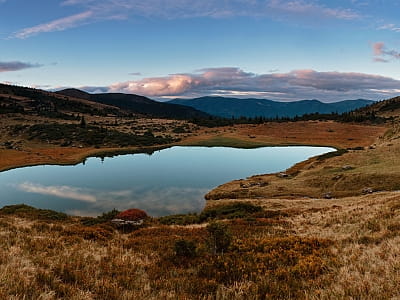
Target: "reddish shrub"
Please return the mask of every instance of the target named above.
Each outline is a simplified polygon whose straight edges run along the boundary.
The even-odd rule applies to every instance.
[[[119,219],[120,219],[128,221],[137,221],[145,219],[147,217],[147,213],[145,211],[138,209],[128,209],[130,210],[126,210],[120,213],[114,218]]]

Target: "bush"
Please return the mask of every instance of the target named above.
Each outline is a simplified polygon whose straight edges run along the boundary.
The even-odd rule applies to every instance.
[[[338,149],[337,151],[329,152],[321,155],[317,157],[317,161],[318,160],[322,161],[333,157],[340,156],[348,152],[348,150],[346,149]]]
[[[181,257],[192,258],[196,256],[196,246],[194,243],[194,242],[181,239],[182,240],[177,240],[175,243],[175,255],[179,257]]]
[[[116,219],[120,219],[128,221],[136,221],[143,220],[148,217],[147,213],[145,211],[138,209],[128,209],[130,210],[126,210],[120,213],[115,216]]]
[[[158,219],[161,224],[166,225],[186,225],[200,223],[200,219],[198,215],[196,214],[180,214],[178,215],[173,215],[161,217]]]
[[[55,220],[53,221],[60,220],[64,220],[68,219],[68,216],[64,213],[51,210],[43,209],[39,209],[23,204],[19,204],[17,205],[13,205],[5,206],[1,209],[0,210],[0,214],[15,215],[23,217],[29,217],[44,220]]]
[[[230,233],[226,224],[219,222],[212,222],[206,228],[209,234],[209,237],[207,241],[208,246],[212,254],[222,254],[227,251],[231,243],[232,238]]]
[[[236,203],[228,205],[220,206],[203,211],[200,215],[200,221],[205,221],[211,219],[222,219],[226,218],[228,219],[239,218],[243,218],[252,216],[252,214],[262,211],[262,207],[248,203],[242,202],[238,202],[240,203]]]

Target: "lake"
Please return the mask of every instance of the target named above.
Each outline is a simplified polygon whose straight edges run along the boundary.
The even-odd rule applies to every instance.
[[[61,211],[71,215],[95,216],[115,208],[119,210],[138,208],[145,210],[149,215],[160,216],[201,211],[205,204],[204,195],[214,187],[232,180],[244,178],[254,175],[283,171],[296,163],[311,157],[335,150],[325,147],[291,146],[293,147],[267,147],[252,149],[241,149],[221,147],[173,147],[148,154],[135,154],[123,155],[107,158],[89,158],[83,163],[73,166],[54,166],[48,165],[20,168],[0,173],[0,206],[24,203],[35,207]]]

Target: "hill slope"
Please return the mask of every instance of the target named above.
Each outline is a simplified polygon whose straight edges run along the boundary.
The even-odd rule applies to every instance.
[[[370,114],[374,114],[378,116],[386,118],[395,117],[399,117],[400,115],[400,96],[377,102],[373,104],[366,107],[360,108],[356,111],[354,112],[357,114],[366,115]]]
[[[132,94],[113,93],[95,94],[90,94],[80,90],[74,89],[66,89],[57,92],[57,94],[84,99],[95,102],[114,106],[136,113],[157,117],[185,119],[189,119],[195,117],[208,117],[208,114],[205,113],[194,108],[177,104],[157,102],[146,97]]]
[[[177,104],[186,105],[208,113],[214,115],[229,118],[233,116],[236,118],[243,116],[248,117],[253,117],[262,116],[267,118],[282,117],[293,117],[316,112],[323,114],[335,112],[340,113],[347,112],[374,103],[373,101],[361,99],[355,100],[347,100],[334,103],[323,103],[317,100],[307,100],[292,102],[279,102],[263,99],[245,99],[216,97],[203,97],[192,99],[175,99],[167,102]]]
[[[83,97],[77,97],[77,95],[63,95],[38,89],[10,85],[0,84],[0,109],[3,113],[10,112],[19,112],[44,114],[55,117],[61,117],[60,111],[69,112],[100,114],[111,113],[117,113],[121,110],[115,106],[98,103],[95,103]]]

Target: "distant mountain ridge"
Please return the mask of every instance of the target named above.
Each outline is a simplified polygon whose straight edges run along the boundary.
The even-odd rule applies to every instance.
[[[112,93],[92,94],[76,89],[66,89],[56,92],[57,94],[86,100],[113,106],[129,111],[155,117],[170,118],[187,119],[198,117],[196,118],[204,118],[209,116],[208,114],[191,107],[178,104],[168,103],[155,101],[143,96],[132,94]]]
[[[331,103],[324,103],[318,100],[304,100],[292,102],[280,102],[264,99],[256,99],[252,98],[246,99],[218,97],[212,97],[209,96],[205,97],[190,99],[176,99],[166,102],[169,103],[189,106],[198,110],[203,111],[211,115],[228,118],[234,117],[238,118],[242,116],[247,117],[258,117],[262,116],[267,118],[284,117],[290,117],[301,116],[305,114],[315,113],[326,114],[334,112],[340,113],[347,112],[375,103],[374,101],[362,99],[352,100],[347,100]]]

